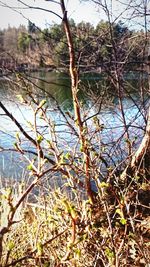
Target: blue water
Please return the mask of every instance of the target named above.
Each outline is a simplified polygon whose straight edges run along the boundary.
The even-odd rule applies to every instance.
[[[125,148],[127,146],[122,117],[117,96],[112,103],[105,103],[97,116],[103,128],[97,135],[93,136],[92,143],[95,147],[107,160],[110,166],[111,166],[120,162],[126,157],[127,153]],[[10,119],[5,116],[3,111],[0,108],[0,177],[5,177],[21,179],[24,174],[27,170],[26,166],[30,164],[23,156],[13,151],[16,140],[16,136],[18,132],[18,128]],[[64,118],[56,108],[56,102],[47,98],[47,94],[44,95],[43,91],[40,91],[40,97],[48,99],[48,103],[47,114],[50,119],[52,124],[54,124],[57,135],[55,142],[59,143],[58,148],[60,152],[69,151],[74,150],[74,154],[79,147],[78,141],[70,128],[67,127]],[[24,104],[20,104],[17,100],[16,95],[21,92],[14,92],[7,87],[1,85],[0,90],[0,100],[13,115],[27,132],[35,139],[35,135],[31,130],[29,123],[34,124],[34,113],[31,107]],[[123,102],[126,121],[129,127],[129,131],[130,137],[135,146],[139,143],[144,131],[144,110],[140,99],[133,95],[134,100],[138,105],[136,106],[130,98],[126,97]],[[65,115],[68,116],[67,112],[69,112],[69,116],[73,116],[71,93],[68,78],[66,88],[64,83],[65,79],[61,79],[63,77],[57,77],[53,76],[46,81],[52,81],[52,84],[47,83],[46,88],[53,96],[55,96]],[[97,113],[98,106],[93,104],[92,100],[85,97],[80,92],[80,98],[83,102],[83,107],[84,111],[89,117]],[[50,139],[46,123],[38,117],[37,122],[37,127],[39,131],[46,139]],[[22,148],[27,149],[34,150],[33,144],[28,141],[21,134],[22,144]],[[91,133],[94,131],[93,124],[93,119],[87,120],[87,124]],[[47,145],[46,140],[41,143],[46,147]],[[72,120],[68,119],[71,125],[73,125]],[[49,151],[46,149],[45,151],[47,156]],[[61,81],[61,86],[59,86],[60,79]]]

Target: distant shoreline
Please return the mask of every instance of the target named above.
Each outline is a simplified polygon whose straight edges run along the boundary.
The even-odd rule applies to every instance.
[[[38,72],[42,72],[49,73],[47,72],[65,73],[69,75],[69,65],[65,67],[60,66],[60,67],[53,65],[41,67],[29,65],[25,63],[21,63],[23,64],[18,64],[17,66],[12,64],[11,66],[0,66],[0,79],[11,75],[14,73],[27,73],[32,72],[30,73]],[[123,71],[126,72],[143,72],[147,75],[150,75],[150,71],[148,67],[150,65],[146,62],[129,62],[127,66],[129,66]],[[107,73],[107,64],[104,64],[106,65],[102,67],[100,66],[90,66],[82,65],[78,66],[79,69],[81,74],[92,73],[102,74]],[[132,68],[133,64],[137,64],[139,66]],[[144,70],[142,67],[141,64],[144,64]],[[111,72],[111,70],[109,70],[112,74],[113,72],[113,68]]]

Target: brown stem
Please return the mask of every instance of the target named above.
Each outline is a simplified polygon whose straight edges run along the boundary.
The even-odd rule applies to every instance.
[[[37,146],[37,142],[27,133],[21,125],[15,118],[7,109],[2,103],[0,100],[0,106],[5,113],[15,124],[24,136],[31,142],[36,146]],[[40,153],[41,157],[43,157],[43,153],[41,149],[40,148]]]
[[[94,200],[94,197],[93,192],[91,188],[90,177],[90,171],[89,173],[90,165],[90,155],[86,139],[83,133],[83,124],[80,111],[80,107],[77,94],[78,90],[78,72],[76,66],[75,59],[75,55],[72,37],[68,20],[67,16],[67,12],[65,7],[64,0],[60,0],[61,7],[63,15],[63,23],[67,39],[69,51],[70,61],[70,68],[69,66],[71,81],[71,87],[72,91],[73,101],[75,116],[75,121],[78,127],[80,141],[83,151],[84,159],[85,179],[86,190],[88,198],[90,199],[93,204]]]

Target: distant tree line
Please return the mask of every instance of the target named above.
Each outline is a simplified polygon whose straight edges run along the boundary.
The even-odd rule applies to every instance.
[[[112,71],[116,62],[116,58],[114,58],[113,43],[117,52],[117,64],[120,64],[127,69],[137,69],[142,63],[147,64],[144,50],[146,45],[143,41],[144,35],[144,31],[134,31],[130,29],[120,21],[111,25],[111,30],[109,22],[101,20],[95,28],[90,22],[81,22],[77,24],[71,18],[70,25],[74,40],[77,62],[80,67],[86,70],[96,69],[105,71],[110,70]],[[29,67],[67,67],[69,62],[68,47],[66,37],[63,31],[63,24],[54,24],[43,30],[36,27],[35,24],[29,21],[28,28],[21,26],[18,28],[8,26],[8,29],[0,30],[0,68],[12,68],[25,65]]]

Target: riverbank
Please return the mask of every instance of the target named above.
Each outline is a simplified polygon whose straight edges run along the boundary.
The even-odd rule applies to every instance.
[[[3,79],[10,76],[15,73],[29,74],[34,73],[58,73],[67,74],[69,77],[69,67],[64,68],[62,67],[51,66],[47,67],[30,67],[30,68],[22,66],[23,67],[11,68],[1,68],[0,71],[0,79],[4,80]],[[107,76],[108,74],[103,70],[100,67],[96,68],[89,68],[81,67],[80,71],[80,75],[81,79],[84,75],[102,75]],[[128,70],[124,71],[123,76],[124,74],[124,79],[139,79],[139,75],[141,74],[141,70],[139,69],[135,69],[137,70]],[[150,75],[149,71],[145,69],[145,70],[146,71],[142,70],[142,74],[144,79],[148,79],[149,75]],[[111,71],[111,75],[112,74],[115,72]]]
[[[122,201],[120,206],[115,203],[121,200],[121,187],[116,188],[115,183],[116,178],[114,176],[112,184],[106,186],[101,183],[102,192],[99,187],[96,204],[91,204],[86,200],[81,199],[77,191],[77,199],[72,191],[72,196],[69,196],[67,191],[62,192],[59,187],[52,191],[48,188],[43,188],[43,185],[38,185],[40,192],[46,191],[44,195],[40,194],[36,197],[36,203],[31,203],[24,199],[17,209],[13,218],[14,223],[10,229],[9,225],[12,212],[11,208],[16,206],[29,187],[24,183],[10,187],[0,188],[0,199],[2,208],[0,212],[1,228],[5,227],[5,238],[7,242],[3,247],[1,261],[2,267],[17,266],[22,266],[29,267],[38,266],[45,267],[60,266],[64,267],[69,266],[89,267],[90,266],[130,266],[134,264],[134,266],[149,266],[150,262],[149,252],[150,250],[149,242],[150,238],[150,218],[149,209],[145,201],[148,197],[149,192],[148,189],[141,189],[141,192],[137,192],[137,184],[133,184],[123,190],[128,190],[128,196],[130,196],[130,202],[128,203]],[[134,188],[137,193],[133,194]],[[7,234],[7,226],[9,230]]]

